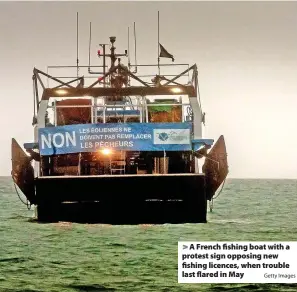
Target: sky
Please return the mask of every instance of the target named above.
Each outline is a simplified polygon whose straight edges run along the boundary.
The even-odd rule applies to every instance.
[[[137,32],[137,53],[138,63],[156,63],[157,49],[157,11],[160,10],[160,41],[169,52],[173,54],[177,63],[198,64],[200,90],[203,110],[206,114],[205,138],[217,139],[222,133],[225,137],[230,171],[229,177],[238,178],[297,178],[297,79],[297,2],[122,2],[0,2],[0,61],[1,91],[0,122],[2,129],[0,137],[0,175],[10,175],[11,167],[11,138],[15,137],[20,144],[33,141],[32,117],[33,113],[32,72],[34,67],[46,72],[47,65],[76,65],[76,12],[79,12],[79,54],[80,64],[88,65],[88,51],[89,23],[92,22],[92,47],[94,64],[99,43],[108,43],[110,35],[117,36],[116,48],[120,51],[127,49],[127,27],[131,32],[135,21]]]

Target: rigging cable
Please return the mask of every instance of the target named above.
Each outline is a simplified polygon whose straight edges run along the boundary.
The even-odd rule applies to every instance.
[[[200,104],[201,112],[203,112],[202,107],[202,105],[200,95],[199,81],[198,76],[198,68],[196,72],[197,72],[197,89],[199,104]]]
[[[216,195],[218,196],[212,197],[212,198],[210,202],[210,212],[214,211],[213,210],[214,204],[214,199],[217,199],[222,192],[225,184],[226,178],[225,178],[223,182],[222,186],[218,194]]]
[[[23,201],[23,200],[20,195],[17,188],[16,183],[15,184],[14,179],[13,181],[14,185],[16,193],[17,193],[19,199],[23,204],[27,206],[28,210],[32,209],[31,208],[31,205],[27,199],[27,202]]]
[[[219,192],[216,197],[213,197],[213,199],[217,199],[221,193],[224,187],[226,179],[224,179],[222,186]]]

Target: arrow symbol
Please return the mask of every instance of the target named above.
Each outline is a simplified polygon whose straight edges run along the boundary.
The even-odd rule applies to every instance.
[[[187,245],[183,245],[183,249],[187,249],[189,247]]]

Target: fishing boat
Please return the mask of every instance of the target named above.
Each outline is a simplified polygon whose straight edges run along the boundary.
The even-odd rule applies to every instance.
[[[101,63],[95,66],[91,65],[89,49],[89,65],[80,66],[77,58],[77,66],[48,66],[46,73],[36,68],[33,71],[34,105],[33,127],[34,141],[26,143],[21,147],[13,137],[12,142],[12,176],[17,191],[22,193],[27,199],[28,204],[36,207],[38,221],[51,222],[62,220],[94,220],[111,224],[158,223],[207,223],[208,205],[227,177],[228,169],[226,148],[223,134],[214,144],[214,139],[202,138],[202,131],[205,120],[205,114],[202,110],[199,92],[197,65],[169,63],[160,63],[160,58],[175,59],[158,41],[158,64],[136,64],[131,64],[129,48],[119,55],[115,47],[116,37],[110,37],[110,44],[102,44],[97,54]],[[77,72],[77,77],[57,76],[48,72],[63,69],[69,70],[75,68]],[[87,74],[82,75],[82,70],[87,70]],[[91,23],[90,25],[90,44],[91,42]]]

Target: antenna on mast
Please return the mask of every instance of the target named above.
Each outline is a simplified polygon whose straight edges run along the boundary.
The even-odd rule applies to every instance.
[[[79,53],[79,38],[78,40],[79,34],[79,16],[77,11],[77,22],[76,20],[77,24],[77,58],[76,62],[77,66],[77,79],[79,76],[79,61],[78,57]],[[78,80],[77,83],[79,82]]]
[[[130,71],[131,62],[130,64],[130,39],[129,30],[129,26],[128,29],[128,66]]]
[[[130,56],[130,32],[129,34],[130,30],[128,26],[128,67],[129,71],[131,71],[131,67]],[[130,84],[131,78],[129,74],[128,81],[129,79],[129,86]]]
[[[137,55],[136,40],[136,26],[134,21],[134,42],[135,56],[135,69],[133,73],[137,73]]]
[[[157,58],[158,62],[158,73],[160,76],[160,49],[159,34],[160,31],[159,26],[159,10],[158,12],[158,45],[157,43],[158,49],[158,60]]]
[[[89,32],[89,49],[88,64],[88,70],[90,73],[91,59],[91,36],[92,32],[91,31],[92,27],[92,23],[90,21]]]

